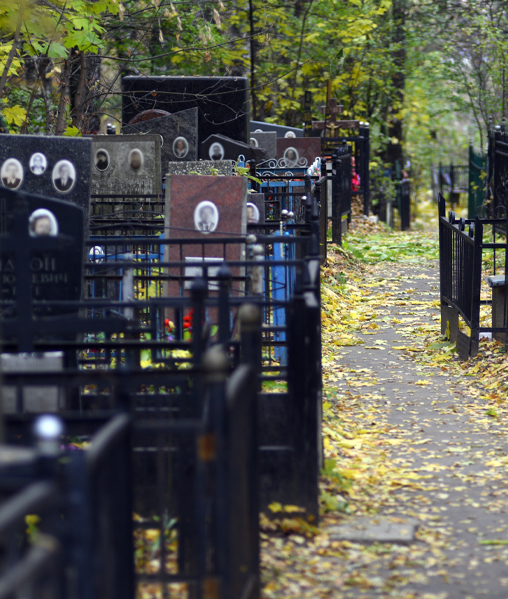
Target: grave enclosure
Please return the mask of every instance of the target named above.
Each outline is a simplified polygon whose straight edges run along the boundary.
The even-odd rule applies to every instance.
[[[1,297],[2,383],[9,406],[3,405],[4,458],[0,466],[0,518],[14,514],[0,541],[7,543],[23,530],[25,515],[38,513],[44,537],[32,546],[19,546],[12,556],[14,589],[44,590],[51,597],[67,597],[71,593],[86,599],[102,596],[125,599],[155,584],[162,596],[213,596],[228,599],[259,598],[259,513],[275,502],[282,506],[278,517],[297,514],[313,524],[319,520],[318,479],[321,466],[321,364],[320,263],[326,260],[328,219],[332,221],[332,241],[339,243],[351,211],[351,164],[358,144],[315,137],[275,138],[276,132],[249,135],[248,98],[245,79],[194,81],[171,77],[174,97],[160,78],[124,79],[124,135],[80,139],[61,150],[73,164],[76,151],[76,184],[82,192],[76,198],[51,171],[43,197],[34,194],[28,174],[18,187],[14,167],[6,167],[0,188],[2,285]],[[242,177],[234,167],[239,155],[209,156],[214,142],[226,149],[252,148],[245,167],[255,178]],[[0,158],[19,161],[26,173],[33,156],[13,143]],[[60,146],[47,156],[47,173],[61,160]],[[178,136],[189,142],[186,157],[174,156]],[[214,105],[224,106],[222,94],[231,98],[230,106],[209,119]],[[160,540],[157,557],[149,557],[153,534]],[[10,573],[0,569],[0,586]],[[328,157],[322,154],[325,141],[331,147]]]

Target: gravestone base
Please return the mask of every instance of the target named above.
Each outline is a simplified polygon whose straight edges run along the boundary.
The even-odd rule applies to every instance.
[[[349,522],[338,526],[332,527],[328,530],[330,540],[335,541],[345,540],[358,543],[379,543],[402,544],[412,543],[419,523],[415,520],[409,519],[378,517],[366,517],[364,518],[356,518]]]
[[[22,387],[22,391],[18,398],[17,388],[10,386],[3,386],[1,398],[3,413],[7,414],[20,413],[39,413],[56,412],[63,408],[63,390],[55,386],[43,386],[27,385]],[[63,371],[63,352],[47,352],[40,354],[26,353],[0,354],[0,372],[7,373],[32,373],[37,372],[54,373]]]

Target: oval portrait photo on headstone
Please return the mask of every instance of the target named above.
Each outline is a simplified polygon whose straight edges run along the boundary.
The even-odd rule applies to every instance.
[[[10,189],[15,190],[19,188],[23,182],[24,178],[24,170],[21,162],[14,158],[10,158],[3,162],[0,171],[0,178],[2,185]]]
[[[42,153],[38,152],[32,155],[30,159],[29,166],[31,171],[34,175],[39,176],[43,174],[46,170],[48,165],[46,156]]]
[[[180,136],[174,140],[172,148],[174,156],[179,159],[185,158],[189,151],[189,145],[187,141],[184,137]]]
[[[285,166],[290,168],[294,167],[298,164],[299,156],[298,152],[295,148],[291,147],[290,147],[285,150],[284,154]]]
[[[76,171],[74,166],[69,160],[59,160],[53,168],[52,177],[53,186],[59,193],[67,193],[72,190],[76,182]]]
[[[249,201],[246,205],[247,224],[255,224],[259,223],[260,217],[260,215],[258,207],[254,204],[250,202]]]
[[[48,236],[54,237],[57,236],[59,231],[57,219],[52,212],[43,208],[33,211],[29,218],[29,233],[31,237]]]
[[[224,148],[221,143],[215,142],[210,147],[209,152],[209,156],[211,160],[221,160],[224,158],[225,152]]]
[[[140,149],[134,149],[130,151],[128,158],[128,162],[131,169],[135,172],[139,172],[142,170],[144,163],[144,156]]]
[[[217,228],[219,220],[219,212],[215,204],[210,201],[206,200],[199,203],[196,207],[194,213],[194,222],[196,230],[205,233],[209,233],[214,232]]]
[[[109,154],[105,149],[101,148],[96,151],[94,161],[95,167],[98,171],[103,172],[109,168],[110,164],[110,158]]]

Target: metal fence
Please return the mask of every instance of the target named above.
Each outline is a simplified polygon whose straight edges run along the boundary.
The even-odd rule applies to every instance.
[[[332,157],[337,148],[342,146],[344,141],[352,147],[352,157],[355,161],[355,169],[360,178],[360,188],[356,191],[352,192],[352,195],[361,196],[363,200],[363,214],[368,216],[370,211],[370,128],[368,123],[361,122],[359,126],[358,135],[337,137],[322,137],[322,155],[328,159]]]
[[[452,342],[456,342],[459,355],[464,359],[477,355],[480,333],[484,332],[495,333],[506,333],[507,313],[506,300],[504,307],[504,327],[490,327],[480,326],[480,309],[482,305],[492,305],[491,300],[481,300],[482,268],[482,250],[502,251],[505,273],[508,265],[508,243],[484,242],[484,227],[488,225],[493,226],[506,226],[506,219],[456,219],[453,211],[445,218],[445,198],[440,194],[439,201],[440,286],[441,306],[441,323],[442,335],[446,334]],[[459,316],[470,330],[469,336],[459,329]],[[505,279],[505,298],[508,286]]]

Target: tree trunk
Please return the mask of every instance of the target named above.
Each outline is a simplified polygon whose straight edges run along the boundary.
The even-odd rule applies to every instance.
[[[72,68],[70,75],[69,85],[71,104],[72,125],[78,128],[82,133],[93,134],[99,132],[101,123],[99,108],[99,92],[101,67],[101,59],[93,54],[87,54],[80,52]]]
[[[406,50],[405,46],[406,38],[405,34],[406,0],[393,0],[392,7],[392,16],[393,24],[392,43],[394,50],[392,54],[394,71],[392,78],[392,84],[394,88],[394,94],[389,121],[388,133],[390,140],[386,149],[386,162],[393,165],[398,161],[402,168],[403,150],[402,144],[403,138],[403,122],[398,118],[398,114],[404,103]]]

